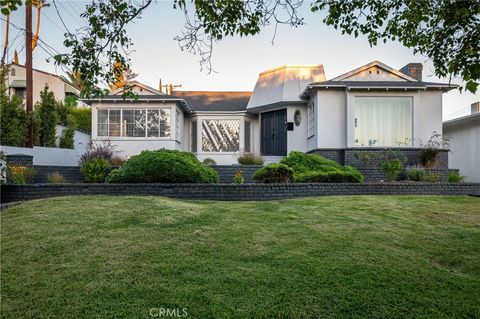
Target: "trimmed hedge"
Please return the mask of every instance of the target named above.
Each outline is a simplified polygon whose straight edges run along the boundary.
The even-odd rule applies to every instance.
[[[215,170],[200,162],[192,153],[173,150],[160,149],[155,151],[142,151],[141,154],[131,157],[118,169],[113,170],[107,178],[107,182],[112,183],[218,183],[219,178],[218,174]]]
[[[355,182],[359,183],[364,181],[364,177],[357,169],[350,166],[343,166],[338,163],[317,154],[308,154],[294,151],[280,161],[280,163],[292,168],[294,172],[294,176],[293,181],[300,183],[324,183],[347,182]]]
[[[293,177],[293,173],[294,173],[292,169],[286,165],[282,164],[270,164],[258,170],[253,176],[253,178],[256,182],[263,183],[286,183],[291,182]]]

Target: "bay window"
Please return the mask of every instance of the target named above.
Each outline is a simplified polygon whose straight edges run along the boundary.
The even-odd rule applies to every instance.
[[[170,137],[170,109],[99,109],[97,113],[97,136],[114,137],[150,137]]]
[[[397,146],[407,143],[411,143],[413,130],[413,97],[377,97],[357,96],[355,99],[354,109],[355,119],[355,146]]]

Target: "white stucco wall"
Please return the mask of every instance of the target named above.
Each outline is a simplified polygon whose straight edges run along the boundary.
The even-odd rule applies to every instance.
[[[316,134],[313,139],[317,142],[317,146],[309,149],[318,148],[345,148],[346,146],[346,93],[342,90],[318,90],[316,96],[315,100]],[[314,141],[310,146],[314,146]]]
[[[480,182],[480,118],[479,120],[459,125],[444,127],[444,135],[451,138],[450,144],[451,150],[448,155],[449,159],[449,168],[455,169],[459,169],[461,174],[466,177],[465,181],[472,182]]]

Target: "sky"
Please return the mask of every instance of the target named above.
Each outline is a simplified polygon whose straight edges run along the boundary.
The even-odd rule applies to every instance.
[[[323,12],[312,13],[309,9],[309,1],[305,3],[299,15],[304,18],[305,25],[294,28],[284,25],[279,25],[276,33],[273,25],[265,27],[260,35],[242,38],[238,36],[224,39],[214,45],[213,60],[214,74],[200,69],[199,57],[187,52],[182,52],[175,38],[184,29],[185,19],[183,12],[173,8],[173,1],[158,1],[153,5],[145,10],[141,18],[127,29],[134,43],[132,55],[132,70],[140,75],[135,79],[157,89],[160,78],[163,84],[182,84],[182,90],[237,91],[253,91],[259,72],[285,64],[324,64],[326,78],[330,79],[373,61],[378,60],[398,70],[409,62],[419,62],[424,64],[423,80],[427,81],[448,83],[449,79],[439,79],[434,75],[432,63],[424,56],[413,54],[412,49],[405,48],[399,42],[388,42],[371,48],[366,38],[362,36],[354,38],[323,24]],[[34,52],[34,68],[54,73],[63,74],[63,70],[54,65],[51,55],[56,52],[66,52],[63,43],[65,28],[60,21],[59,14],[71,32],[87,23],[79,16],[87,1],[56,0],[58,12],[50,0],[50,7],[42,9],[40,29],[40,38],[48,44],[47,53],[42,47],[37,47]],[[453,90],[443,95],[443,118],[446,120],[470,114],[470,104],[480,100],[480,91],[475,94]],[[22,48],[24,40],[23,32],[11,26],[9,58],[12,59],[15,47],[19,52],[20,63],[23,63],[25,52]],[[12,14],[11,21],[16,26],[23,27],[25,17],[23,8]],[[1,42],[3,51],[5,21],[1,21]],[[452,83],[461,84],[461,79],[453,79]],[[33,16],[35,24],[36,12]]]

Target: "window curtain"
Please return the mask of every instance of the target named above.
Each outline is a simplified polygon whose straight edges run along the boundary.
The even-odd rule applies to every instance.
[[[413,102],[411,97],[355,97],[355,146],[395,146],[411,144],[412,134],[412,108]]]

